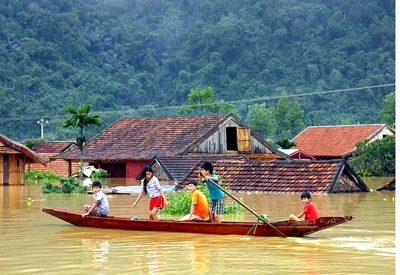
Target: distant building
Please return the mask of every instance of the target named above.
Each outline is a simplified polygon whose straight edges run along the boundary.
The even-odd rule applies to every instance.
[[[24,145],[17,142],[11,140],[4,136],[0,134],[0,185],[21,185],[25,184],[25,164],[30,164],[37,163],[43,166],[47,165],[47,159],[44,158],[31,150]]]
[[[292,148],[290,149],[280,149],[278,150],[287,155],[293,160],[315,160],[315,156],[314,158],[311,154],[309,154],[298,148]]]
[[[296,143],[296,148],[308,153],[318,160],[341,159],[347,159],[352,156],[353,153],[356,153],[356,145],[358,142],[362,142],[368,139],[372,142],[377,139],[382,139],[386,136],[395,136],[395,130],[391,129],[388,125],[382,124],[375,124],[371,125],[353,125],[331,126],[310,126],[296,136],[292,141]]]
[[[72,174],[77,172],[79,169],[79,163],[72,163],[70,166],[70,163],[64,160],[60,159],[56,159],[54,160],[50,160],[47,166],[36,164],[31,164],[26,166],[25,170],[49,171],[54,173],[58,175],[67,177]],[[46,141],[46,142],[34,145],[32,149],[34,151],[45,158],[50,159],[52,157],[61,153],[76,149],[78,148],[77,144],[72,141]]]

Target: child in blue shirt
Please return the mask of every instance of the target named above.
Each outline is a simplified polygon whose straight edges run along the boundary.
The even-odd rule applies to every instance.
[[[199,179],[200,184],[204,182],[206,184],[209,191],[211,203],[211,208],[210,212],[211,216],[211,223],[221,223],[220,215],[223,214],[224,208],[224,195],[222,191],[211,182],[212,180],[215,184],[220,185],[219,180],[217,175],[213,173],[213,167],[210,162],[206,162],[201,165],[201,169]]]

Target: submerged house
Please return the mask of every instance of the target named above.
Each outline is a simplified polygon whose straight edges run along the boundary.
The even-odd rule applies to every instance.
[[[46,142],[34,145],[32,150],[39,155],[47,159],[64,152],[77,149],[78,147],[76,143],[72,141],[46,141]],[[25,167],[26,170],[50,171],[61,176],[67,177],[72,174],[79,170],[79,163],[72,163],[70,166],[70,163],[64,160],[60,159],[56,159],[54,160],[50,160],[46,166],[41,165],[36,163],[31,164]]]
[[[252,131],[233,114],[226,115],[211,115],[180,117],[127,118],[122,118],[104,130],[84,146],[83,157],[84,161],[95,167],[107,170],[112,177],[131,178],[136,178],[147,164],[156,156],[162,157],[175,156],[206,155],[231,155],[244,154],[250,157],[256,157],[266,159],[289,159],[286,155],[280,152],[264,139]],[[52,159],[64,159],[70,163],[79,161],[80,157],[79,150],[72,150],[52,157]]]
[[[386,183],[380,186],[375,190],[378,191],[395,191],[396,189],[396,183],[395,183],[396,181],[394,177],[393,179]]]
[[[47,164],[47,159],[44,158],[31,150],[24,145],[17,142],[11,140],[4,136],[0,134],[0,185],[23,185],[25,182],[25,164],[37,163],[44,166]]]
[[[218,160],[239,160],[250,161],[244,154],[239,154],[237,155],[203,155],[181,156],[180,155],[174,156],[162,156],[164,157],[155,156],[148,164],[152,169],[154,174],[159,180],[166,181],[173,181],[177,184],[181,184],[197,165],[199,162],[209,161],[213,163]]]
[[[335,193],[358,192],[369,192],[369,189],[362,180],[351,168],[344,159],[338,160],[316,161],[280,161],[260,162],[241,160],[218,160],[213,162],[214,168],[214,172],[223,180],[223,185],[228,186],[234,192],[286,193],[300,193],[304,191],[308,191],[312,193]],[[203,162],[199,162],[179,187],[186,185],[191,180],[197,180],[199,168]]]
[[[372,125],[351,125],[329,126],[310,126],[296,136],[292,141],[296,143],[296,148],[298,148],[314,157],[318,160],[339,159],[347,159],[352,156],[353,153],[356,153],[356,145],[358,142],[362,142],[368,139],[372,142],[377,139],[382,139],[387,136],[395,136],[395,130],[391,129],[388,125],[382,124],[374,124]]]

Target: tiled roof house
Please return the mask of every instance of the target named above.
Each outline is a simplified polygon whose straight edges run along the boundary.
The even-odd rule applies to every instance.
[[[24,168],[26,163],[39,163],[42,165],[46,165],[48,160],[44,158],[31,150],[24,145],[17,142],[11,140],[4,136],[0,134],[0,185],[23,185],[25,182],[25,172]]]
[[[213,162],[214,171],[222,180],[224,185],[229,186],[232,191],[237,192],[283,193],[300,193],[304,191],[308,191],[312,193],[333,193],[356,192],[368,192],[369,188],[365,184],[350,167],[344,159],[338,160],[316,161],[280,161],[260,162],[241,160],[217,160]],[[198,179],[198,172],[202,163],[201,161],[181,183],[178,188],[186,185],[189,181]]]
[[[277,150],[266,141],[251,130],[234,115],[212,115],[181,117],[128,118],[122,118],[104,130],[84,146],[84,161],[92,164],[97,168],[102,168],[108,171],[114,177],[135,178],[154,156],[169,156],[197,154],[237,154],[242,153],[268,155],[274,158],[287,158],[287,156]],[[60,158],[70,161],[79,161],[79,150],[73,150],[53,157],[52,159]]]
[[[188,175],[193,169],[200,162],[208,161],[213,162],[217,160],[241,160],[250,161],[246,156],[242,154],[237,155],[201,155],[183,156],[179,155],[166,157],[168,156],[161,157],[155,156],[149,163],[152,169],[155,176],[160,180],[169,181],[173,181],[176,183],[181,183]],[[139,180],[140,175],[138,175]]]
[[[296,143],[296,147],[313,156],[318,160],[336,159],[343,158],[347,159],[354,153],[356,152],[356,144],[370,138],[370,141],[383,138],[388,135],[395,136],[395,130],[391,129],[388,125],[382,124],[375,124],[373,125],[355,125],[333,126],[312,126],[307,128],[296,136],[292,141]]]
[[[53,160],[50,160],[46,167],[38,164],[31,164],[25,167],[25,170],[50,171],[62,176],[68,177],[70,175],[78,171],[79,169],[79,165],[77,162],[71,163],[61,159],[57,159]],[[54,156],[67,151],[76,149],[78,148],[75,142],[71,141],[46,141],[46,142],[34,145],[32,149],[34,151],[45,158],[50,159]]]

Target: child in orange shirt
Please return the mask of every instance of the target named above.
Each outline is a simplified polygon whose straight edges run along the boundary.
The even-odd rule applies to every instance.
[[[191,209],[189,214],[181,218],[180,221],[186,221],[190,220],[195,221],[205,221],[206,219],[209,215],[209,211],[207,199],[204,194],[197,190],[197,184],[199,184],[195,181],[190,181],[188,185],[188,189],[192,194],[192,200]]]

